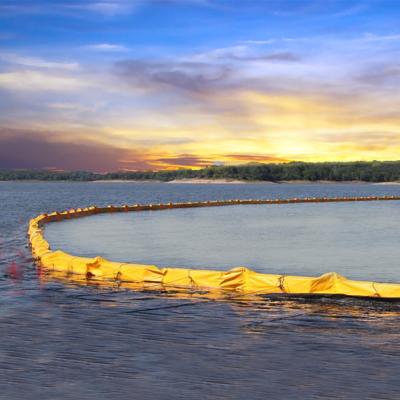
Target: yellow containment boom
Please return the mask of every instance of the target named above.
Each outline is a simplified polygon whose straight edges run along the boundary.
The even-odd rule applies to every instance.
[[[283,204],[333,202],[400,200],[400,196],[381,196],[377,197],[303,198],[267,200],[235,200],[219,201],[117,206],[79,208],[66,211],[40,215],[30,221],[28,232],[34,258],[46,269],[63,272],[82,275],[95,280],[126,282],[145,284],[153,284],[165,288],[175,288],[195,290],[218,290],[242,294],[290,294],[303,295],[307,294],[324,295],[339,295],[396,299],[400,299],[400,283],[383,283],[349,280],[336,273],[327,273],[319,277],[311,277],[264,274],[255,272],[245,267],[239,267],[226,271],[204,270],[177,268],[160,268],[154,265],[149,265],[113,262],[100,257],[86,258],[71,255],[59,250],[52,251],[49,244],[44,237],[42,228],[46,223],[104,213],[159,210],[181,208],[258,204]]]

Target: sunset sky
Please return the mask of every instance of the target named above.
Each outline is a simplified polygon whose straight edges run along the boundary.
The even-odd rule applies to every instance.
[[[216,163],[233,164],[253,162],[348,160],[399,160],[400,154],[400,1],[368,0],[359,1],[301,0],[272,1],[204,0],[106,0],[102,1],[42,0],[0,0],[0,168],[32,168],[83,169],[97,171],[199,167]]]

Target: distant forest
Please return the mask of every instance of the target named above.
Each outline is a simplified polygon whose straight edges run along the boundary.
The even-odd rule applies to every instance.
[[[40,170],[0,169],[0,181],[21,180],[66,181],[127,180],[146,181],[150,180],[167,182],[172,180],[191,179],[222,179],[248,181],[268,181],[277,182],[298,180],[309,181],[329,181],[342,182],[349,181],[382,182],[400,181],[400,161],[380,162],[374,161],[372,162],[329,162],[317,163],[295,162],[276,164],[249,164],[237,166],[212,166],[197,170],[187,169],[152,171],[126,171],[103,173],[97,173],[85,171],[69,171],[62,172],[58,171]]]

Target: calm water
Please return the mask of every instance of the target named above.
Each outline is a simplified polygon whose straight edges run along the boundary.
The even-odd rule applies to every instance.
[[[354,195],[400,195],[400,186],[374,185],[212,185],[61,183],[0,183],[0,270],[0,398],[9,399],[172,399],[296,399],[300,398],[381,399],[399,399],[400,304],[352,299],[307,299],[264,298],[248,301],[204,302],[198,299],[183,299],[168,293],[135,292],[117,288],[102,288],[91,284],[81,285],[59,281],[38,271],[31,261],[25,233],[28,219],[41,212],[91,205],[249,198]],[[399,250],[396,241],[399,236],[399,202],[378,203],[231,207],[210,209],[179,210],[95,217],[47,226],[46,234],[53,244],[81,254],[102,254],[106,256],[153,263],[217,268],[243,264],[258,270],[312,275],[329,270],[335,270],[350,277],[374,279],[383,276],[392,281],[399,281]],[[120,237],[128,237],[130,241],[106,249],[101,243],[111,237],[115,245]],[[99,227],[107,227],[107,236],[103,235]]]
[[[46,235],[54,249],[62,249],[73,254],[92,257],[98,255],[121,262],[134,261],[162,266],[181,266],[210,269],[217,268],[227,269],[234,266],[244,265],[265,273],[316,275],[331,271],[335,271],[355,279],[400,282],[400,248],[399,244],[400,228],[400,201],[389,202],[268,205],[257,205],[167,210],[160,212],[149,212],[99,215],[88,218],[47,225]]]

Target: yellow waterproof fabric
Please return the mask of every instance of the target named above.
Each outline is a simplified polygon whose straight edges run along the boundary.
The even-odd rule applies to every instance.
[[[400,197],[385,196],[381,197],[322,198],[262,200],[234,200],[215,202],[177,203],[141,205],[110,206],[99,208],[95,206],[41,215],[31,220],[29,224],[28,233],[33,255],[44,268],[54,271],[82,275],[97,281],[110,281],[127,282],[135,284],[153,285],[160,288],[167,287],[201,290],[219,290],[223,292],[237,292],[245,294],[272,294],[276,293],[297,294],[340,295],[388,298],[400,298],[400,284],[348,280],[344,277],[334,272],[325,274],[319,277],[313,277],[291,276],[257,273],[245,267],[237,267],[227,271],[185,269],[181,268],[162,268],[152,265],[113,262],[100,257],[91,258],[77,257],[59,250],[52,251],[44,237],[42,228],[45,223],[86,216],[100,213],[159,210],[174,208],[222,206],[241,204],[277,204],[350,201],[400,200]]]

